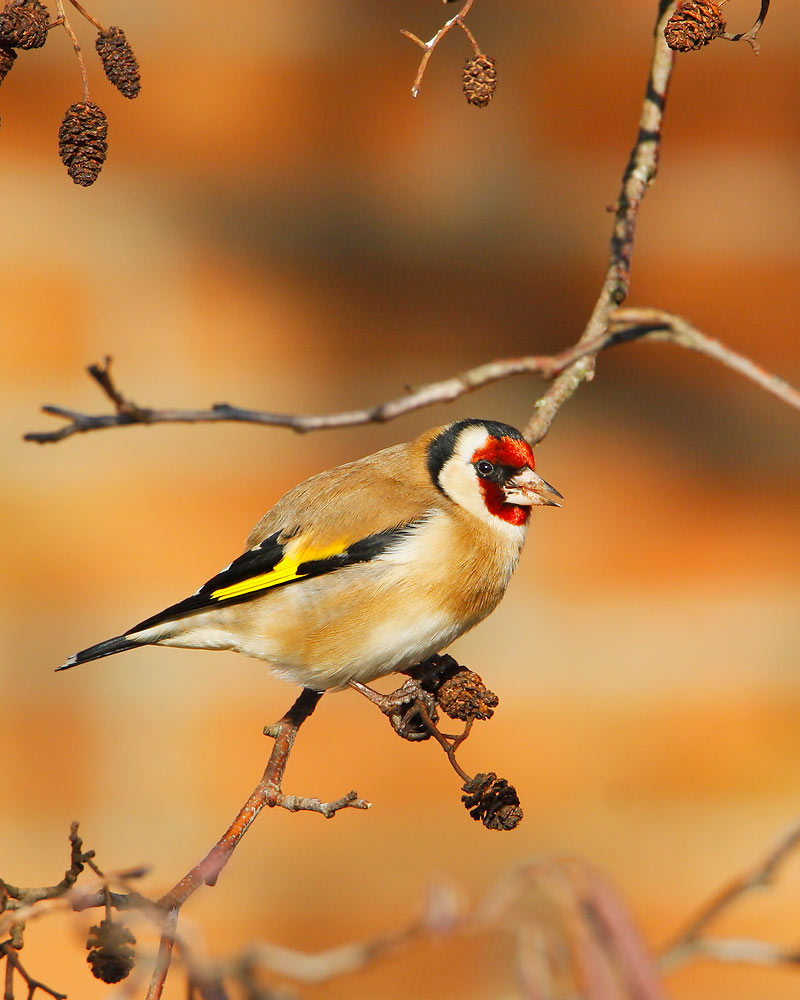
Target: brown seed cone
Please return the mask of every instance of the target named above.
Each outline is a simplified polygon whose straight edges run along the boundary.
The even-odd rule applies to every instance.
[[[708,44],[725,31],[726,23],[721,14],[718,5],[712,0],[687,0],[670,17],[664,29],[665,40],[670,49],[682,52],[697,50]]]
[[[33,49],[43,46],[48,36],[49,13],[39,0],[9,0],[0,14],[0,40],[4,45],[22,49]]]
[[[468,60],[465,64],[462,75],[462,88],[469,104],[478,107],[486,107],[494,95],[497,83],[497,78],[494,60],[483,53]]]
[[[17,53],[8,45],[0,43],[0,82],[2,82],[12,67],[17,57]]]
[[[140,89],[140,71],[138,62],[131,46],[121,28],[117,26],[111,26],[106,31],[98,33],[95,45],[107,77],[126,98],[132,99],[138,96]]]
[[[476,673],[465,668],[459,668],[458,672],[447,678],[438,689],[436,696],[439,706],[450,718],[464,721],[473,720],[486,720],[491,718],[499,702],[498,696],[486,688],[480,676]]]
[[[461,787],[466,794],[461,799],[473,819],[480,820],[487,829],[496,830],[512,830],[522,821],[523,813],[515,788],[502,778],[498,778],[494,772],[478,774]]]
[[[110,919],[104,919],[100,924],[91,926],[86,946],[89,951],[87,959],[93,975],[105,983],[116,983],[127,977],[135,963],[135,954],[132,947],[136,942],[134,935],[127,927]]]
[[[79,102],[70,106],[64,116],[59,132],[59,151],[61,158],[74,182],[82,186],[88,186],[94,183],[98,176],[106,157],[108,128],[105,113],[93,102]]]

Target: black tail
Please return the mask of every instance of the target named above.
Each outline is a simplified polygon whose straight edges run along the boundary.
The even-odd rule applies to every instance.
[[[70,657],[65,663],[56,669],[63,670],[96,659],[141,646],[142,642],[122,635],[104,641],[79,652]]]

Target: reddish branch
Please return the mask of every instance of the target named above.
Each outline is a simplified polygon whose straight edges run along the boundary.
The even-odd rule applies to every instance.
[[[146,1000],[157,1000],[161,997],[171,959],[178,913],[182,905],[202,885],[215,885],[220,873],[243,836],[264,807],[280,806],[293,811],[306,810],[318,812],[327,817],[332,817],[339,810],[347,807],[365,809],[370,805],[353,791],[335,802],[325,803],[319,800],[285,795],[281,788],[286,765],[299,728],[313,712],[322,695],[305,688],[290,710],[275,724],[265,728],[265,734],[273,738],[274,744],[262,778],[229,827],[208,854],[183,877],[173,888],[158,900],[158,907],[167,914],[156,964]]]

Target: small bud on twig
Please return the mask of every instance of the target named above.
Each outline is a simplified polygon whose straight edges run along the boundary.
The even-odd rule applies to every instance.
[[[497,77],[494,60],[483,54],[479,54],[468,60],[465,64],[462,75],[462,88],[469,104],[478,107],[486,107],[494,95],[497,83]]]
[[[462,801],[474,820],[480,820],[488,830],[510,830],[518,826],[524,816],[515,788],[502,778],[498,778],[494,772],[484,774],[478,774],[463,785],[462,789],[466,794],[462,797]]]
[[[98,176],[106,157],[108,128],[105,114],[96,104],[87,101],[73,104],[66,112],[59,131],[59,151],[61,158],[74,182],[82,186],[88,186],[94,183]]]
[[[47,38],[49,21],[49,13],[39,0],[10,0],[0,14],[0,39],[5,45],[26,50],[43,46]]]
[[[138,96],[140,89],[140,74],[139,65],[133,50],[122,29],[117,26],[112,26],[98,33],[95,45],[107,77],[126,98],[132,99]]]
[[[725,31],[726,25],[715,0],[688,0],[676,10],[668,20],[664,30],[665,41],[670,49],[682,52],[698,50],[711,42]]]
[[[117,983],[127,977],[135,963],[135,954],[132,947],[136,942],[134,935],[127,927],[106,917],[99,925],[91,926],[86,948],[90,949],[87,959],[93,975],[105,983]]]

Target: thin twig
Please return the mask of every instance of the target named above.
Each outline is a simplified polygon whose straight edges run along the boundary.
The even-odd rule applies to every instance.
[[[82,80],[83,98],[83,102],[88,102],[89,98],[89,86],[88,75],[80,44],[76,35],[66,15],[63,4],[63,0],[56,0],[56,4],[59,16],[59,20],[61,24],[67,32],[72,42],[74,51],[79,65]]]
[[[59,898],[70,890],[83,870],[85,865],[94,855],[93,851],[83,853],[83,842],[78,833],[78,822],[72,822],[69,837],[70,845],[70,865],[61,881],[51,886],[32,888],[23,888],[14,886],[0,879],[0,888],[3,892],[4,896],[9,897],[6,902],[6,909],[17,909],[30,906],[42,900]]]
[[[763,24],[769,10],[770,0],[761,0],[761,7],[759,15],[752,27],[747,32],[737,33],[724,32],[718,37],[735,42],[742,40],[746,41],[751,47],[756,55],[759,53],[760,46],[757,40],[757,36]]]
[[[791,407],[800,409],[800,391],[781,378],[725,345],[717,339],[704,334],[683,318],[660,310],[648,308],[628,308],[618,310],[612,314],[608,333],[621,335],[626,332],[632,336],[641,330],[647,331],[640,335],[643,339],[666,342],[699,352],[747,378]]]
[[[610,314],[627,298],[630,276],[630,265],[638,214],[644,196],[657,175],[664,112],[668,88],[674,63],[674,53],[667,47],[663,34],[663,27],[676,5],[675,1],[668,3],[661,0],[654,36],[654,45],[645,96],[640,116],[638,134],[623,176],[620,194],[616,203],[608,266],[600,294],[579,343],[595,341],[607,330]],[[525,436],[533,444],[538,443],[547,433],[559,409],[574,393],[582,383],[594,377],[595,357],[590,355],[579,360],[558,377],[544,395],[536,402],[534,414],[525,429]]]
[[[436,404],[452,402],[464,395],[497,381],[519,374],[538,374],[546,378],[563,372],[566,378],[577,362],[592,361],[596,354],[616,345],[642,339],[670,342],[702,353],[742,374],[792,406],[797,406],[797,391],[784,381],[718,341],[702,333],[682,318],[661,310],[649,309],[625,309],[609,315],[614,323],[595,339],[585,339],[557,354],[498,359],[465,371],[442,381],[426,384],[400,397],[366,408],[321,415],[288,414],[246,409],[227,404],[216,404],[209,410],[163,410],[139,407],[121,394],[111,379],[108,357],[105,366],[92,365],[88,370],[115,405],[116,413],[95,415],[48,405],[42,411],[68,421],[56,431],[26,433],[23,439],[41,444],[61,441],[75,434],[115,427],[164,423],[241,422],[290,428],[300,433],[390,421],[413,411]],[[561,385],[558,401],[551,398],[551,389],[537,404],[542,410],[554,406],[549,419],[567,397]],[[570,394],[578,387],[570,375]]]
[[[788,965],[796,966],[800,961],[800,946],[786,947],[767,941],[743,938],[700,938],[695,941],[687,942],[680,952],[662,960],[659,964],[663,972],[670,972],[692,960],[707,959],[728,964],[748,964],[773,966]]]
[[[284,772],[299,728],[313,712],[323,694],[305,688],[290,710],[275,724],[265,728],[265,733],[274,739],[274,744],[262,778],[225,833],[201,861],[196,865],[168,892],[159,899],[158,906],[168,914],[168,920],[162,932],[159,954],[146,1000],[157,1000],[161,997],[171,957],[178,912],[187,899],[202,885],[213,886],[243,836],[264,807],[283,807],[291,811],[306,810],[316,811],[327,817],[333,816],[340,808],[369,808],[369,803],[359,798],[354,791],[329,804],[316,799],[285,795],[281,788]]]
[[[707,927],[742,897],[756,890],[771,886],[780,868],[800,846],[800,822],[797,822],[783,835],[753,869],[725,884],[689,921],[661,951],[659,961],[662,968],[672,968],[683,963],[706,947],[702,936]]]
[[[32,997],[37,989],[48,994],[57,1000],[66,1000],[67,994],[61,993],[30,976],[20,962],[15,948],[7,942],[0,944],[0,952],[5,955],[8,967],[12,967],[24,980],[28,989],[28,998]],[[6,981],[6,991],[8,992],[10,978],[7,974]],[[13,991],[9,999],[13,1000]]]
[[[106,28],[95,18],[76,0],[69,0],[69,1],[75,9],[101,33],[106,33]]]
[[[441,27],[427,43],[408,30],[401,29],[401,33],[421,47],[424,51],[419,66],[411,91],[414,98],[418,96],[423,76],[427,67],[428,62],[435,48],[448,32],[456,25],[460,26],[467,34],[477,55],[480,51],[477,43],[464,24],[464,19],[473,5],[474,0],[466,0],[462,9]]]

